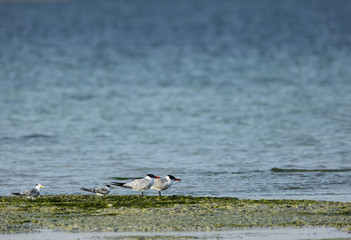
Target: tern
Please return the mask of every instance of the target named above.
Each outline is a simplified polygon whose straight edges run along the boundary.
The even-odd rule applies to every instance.
[[[137,191],[141,191],[142,197],[144,194],[142,193],[146,190],[150,189],[154,183],[154,179],[161,178],[152,174],[147,174],[146,177],[145,177],[141,179],[136,179],[130,182],[125,183],[113,182],[112,181],[112,185],[114,185],[127,188],[132,188],[132,189]]]
[[[13,193],[11,194],[16,195],[27,196],[29,198],[35,199],[34,198],[39,196],[40,195],[40,191],[43,186],[40,184],[36,184],[35,188],[33,188],[26,190],[22,191],[19,193]]]
[[[159,192],[159,196],[161,196],[161,191],[166,190],[171,187],[174,181],[180,181],[182,180],[171,175],[167,175],[166,177],[162,177],[154,180],[154,183],[151,189],[156,190]]]
[[[111,188],[115,188],[109,185],[105,185],[105,187],[97,188],[91,188],[89,189],[85,188],[81,188],[81,190],[94,193],[98,196],[104,196],[110,193]]]

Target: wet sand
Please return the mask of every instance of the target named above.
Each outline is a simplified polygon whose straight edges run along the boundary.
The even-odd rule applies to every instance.
[[[98,197],[94,195],[58,195],[54,196],[44,196],[33,200],[20,197],[0,197],[0,232],[5,236],[20,237],[22,233],[44,232],[39,234],[54,234],[52,231],[59,231],[55,234],[63,234],[61,231],[76,232],[89,232],[88,237],[98,234],[125,234],[130,231],[136,234],[141,232],[155,235],[168,233],[175,234],[184,234],[194,232],[204,234],[217,234],[216,231],[221,230],[218,234],[228,234],[224,231],[229,230],[229,234],[237,234],[237,228],[246,228],[242,231],[256,231],[262,235],[267,229],[279,227],[277,231],[283,227],[293,227],[292,232],[297,232],[300,227],[331,227],[341,234],[347,235],[351,228],[351,203],[303,200],[245,200],[234,198],[197,197],[185,196],[175,196],[167,197],[147,196],[143,197],[135,195],[127,196],[121,196],[113,195],[105,197]],[[315,228],[317,233],[325,228]],[[16,233],[16,235],[6,235],[10,233]]]

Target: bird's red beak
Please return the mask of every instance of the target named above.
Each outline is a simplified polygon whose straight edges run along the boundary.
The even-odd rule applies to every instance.
[[[181,181],[181,179],[176,178],[173,180],[177,181]]]
[[[161,178],[159,176],[155,176],[154,178]]]

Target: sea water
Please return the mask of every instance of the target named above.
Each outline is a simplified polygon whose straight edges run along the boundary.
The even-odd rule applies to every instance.
[[[0,1],[0,195],[6,195],[32,187],[37,183],[44,185],[42,194],[85,194],[80,187],[98,187],[113,182],[142,177],[149,173],[162,176],[170,174],[181,179],[163,195],[223,196],[243,198],[279,198],[351,201],[351,32],[351,1],[312,0],[308,1],[261,1],[159,0],[113,1],[74,0],[70,1]],[[129,189],[113,189],[112,194],[140,194]],[[149,190],[146,195],[157,195],[156,191]]]

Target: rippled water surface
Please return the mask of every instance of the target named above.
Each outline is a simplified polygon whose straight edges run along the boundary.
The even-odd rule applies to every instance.
[[[34,186],[38,182],[44,185],[43,194],[84,194],[79,187],[102,186],[118,179],[142,177],[149,172],[160,176],[171,174],[183,180],[164,193],[200,196],[227,196],[243,198],[303,198],[344,201],[351,201],[351,32],[351,1],[273,1],[212,1],[208,0],[152,1],[77,0],[73,1],[0,1],[0,173],[0,196]],[[128,189],[114,189],[114,194],[139,194]],[[158,194],[150,191],[145,194]]]

